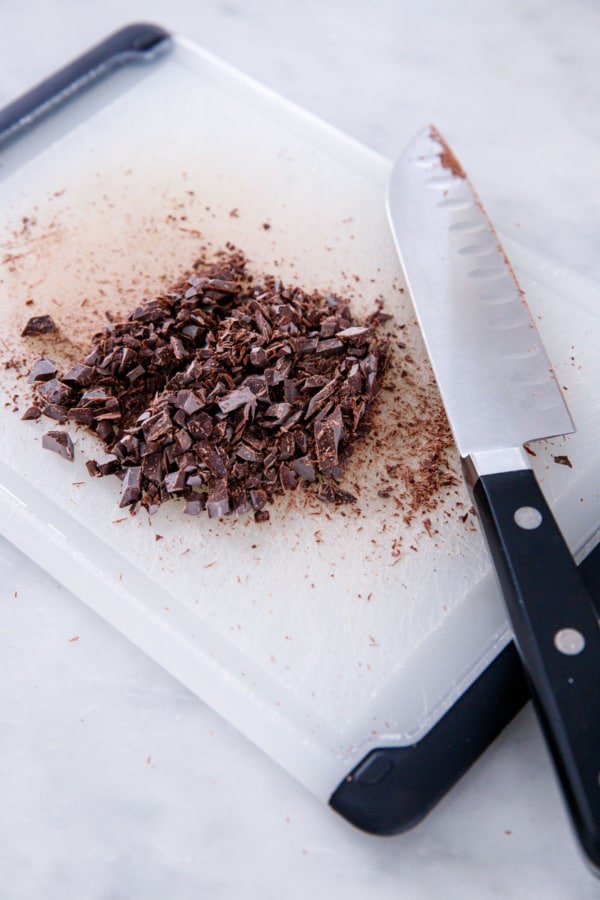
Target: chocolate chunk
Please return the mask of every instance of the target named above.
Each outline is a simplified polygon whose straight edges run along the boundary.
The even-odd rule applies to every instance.
[[[249,512],[252,508],[250,503],[244,486],[238,483],[231,486],[230,491],[230,498],[236,513],[240,516],[244,515]]]
[[[207,511],[210,518],[220,518],[230,513],[230,504],[226,481],[223,480],[216,483],[212,489],[208,493],[206,504]]]
[[[250,462],[257,462],[261,458],[258,453],[255,449],[245,444],[240,444],[236,449],[236,456],[243,460]]]
[[[314,467],[308,457],[295,459],[292,464],[293,470],[302,478],[310,482],[314,482],[316,477]]]
[[[283,424],[289,416],[292,408],[290,403],[284,402],[270,405],[265,411],[265,418],[271,419],[274,421],[268,423],[264,423],[266,427],[272,428]]]
[[[145,479],[156,484],[161,484],[163,472],[162,457],[162,453],[158,452],[154,452],[143,455],[141,463],[142,472]]]
[[[140,466],[135,466],[124,469],[124,475],[122,483],[119,507],[123,508],[139,501],[141,497],[141,489],[142,479]]]
[[[330,338],[332,339],[320,340],[316,349],[316,354],[321,357],[330,356],[341,352],[344,348],[343,342],[336,338]]]
[[[330,484],[326,483],[322,483],[317,490],[317,497],[321,500],[325,502],[331,503],[335,503],[335,492],[333,488]]]
[[[268,363],[268,357],[263,347],[257,346],[251,348],[250,353],[250,363],[257,368],[264,369]]]
[[[132,383],[136,381],[146,373],[146,369],[140,365],[138,365],[133,368],[127,373],[127,378],[130,383]]]
[[[71,368],[66,374],[62,376],[60,380],[69,386],[82,387],[89,385],[91,382],[94,371],[92,367],[78,363]]]
[[[29,406],[22,416],[22,420],[35,420],[40,418],[41,414],[41,410],[36,406]]]
[[[206,508],[206,500],[200,495],[186,501],[183,511],[186,515],[196,516],[200,515]]]
[[[94,405],[103,404],[109,396],[106,390],[101,387],[94,387],[82,393],[79,399],[80,404],[85,405]]]
[[[47,315],[42,315],[30,318],[21,333],[21,336],[34,336],[43,335],[57,331],[57,327],[51,316]]]
[[[114,437],[114,431],[111,421],[102,421],[97,423],[96,431],[99,438],[107,445],[111,443]]]
[[[191,416],[202,408],[202,404],[191,390],[180,390],[177,394],[175,401],[175,405],[178,409],[182,409],[188,416]]]
[[[186,489],[186,473],[180,469],[174,472],[167,473],[164,478],[164,486],[167,492],[171,494],[174,493],[178,493]]]
[[[282,487],[286,490],[294,490],[297,485],[297,478],[293,470],[288,466],[282,463],[279,468],[279,479]]]
[[[96,457],[95,462],[99,472],[102,475],[106,475],[111,474],[117,471],[119,467],[119,461],[115,454],[105,453]]]
[[[316,411],[320,409],[323,405],[334,393],[338,385],[338,381],[334,378],[311,397],[306,410],[306,418],[310,419]]]
[[[30,384],[38,382],[45,382],[55,377],[57,373],[57,366],[49,359],[44,357],[35,362],[28,376],[28,381]]]
[[[338,448],[344,433],[343,420],[341,408],[339,406],[326,418],[314,422],[314,431],[315,447],[319,469],[324,475],[337,477],[341,475],[338,458]]]
[[[97,455],[95,459],[86,462],[86,465],[91,474],[100,476],[114,473],[119,470],[119,460],[116,455],[107,453],[102,453]]]
[[[42,398],[47,404],[61,404],[66,402],[71,395],[71,390],[67,385],[63,384],[55,378],[52,378],[38,385],[36,389],[38,396]]]
[[[294,437],[291,433],[283,433],[279,441],[278,458],[282,460],[286,460],[290,459],[294,456],[296,448],[296,443]]]
[[[369,336],[372,330],[368,327],[362,326],[352,326],[336,332],[336,337],[352,341],[357,343],[362,339]]]
[[[184,452],[188,451],[192,446],[193,442],[191,437],[189,433],[184,429],[179,429],[175,434],[175,440],[179,448]]]
[[[256,396],[247,384],[228,393],[217,401],[220,411],[226,414],[231,412],[245,405],[249,405],[252,410],[256,405]]]
[[[57,453],[64,458],[72,462],[74,459],[74,445],[68,433],[59,431],[50,431],[42,436],[42,447]]]
[[[47,417],[55,420],[63,424],[66,422],[68,411],[66,406],[48,403],[43,408],[42,413]]]
[[[344,490],[337,486],[335,486],[334,490],[335,498],[335,502],[339,504],[353,503],[356,502],[356,496],[349,492]]]
[[[165,409],[152,416],[143,422],[142,427],[143,434],[146,441],[156,441],[168,435],[172,432],[173,426],[172,422],[167,410]]]
[[[304,356],[315,353],[319,342],[318,338],[298,337],[292,343],[295,351],[298,356]]]
[[[268,496],[265,490],[261,489],[254,489],[249,491],[249,498],[251,506],[255,510],[259,510],[263,509],[266,504],[268,500]]]
[[[187,423],[187,430],[195,440],[201,440],[204,438],[208,438],[212,433],[214,426],[212,418],[206,413],[202,411]]]
[[[95,414],[92,407],[73,407],[67,411],[67,417],[79,424],[91,427],[95,420]]]
[[[297,400],[300,395],[299,390],[297,384],[292,380],[287,377],[284,381],[284,400],[289,403],[292,404]]]

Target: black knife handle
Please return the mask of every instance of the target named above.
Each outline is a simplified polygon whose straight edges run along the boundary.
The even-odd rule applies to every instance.
[[[502,587],[517,646],[530,687],[534,704],[546,736],[579,839],[591,863],[600,868],[600,626],[592,601],[532,471],[524,470],[481,476],[474,487],[473,494]]]
[[[123,65],[150,59],[168,47],[170,37],[168,32],[156,25],[148,23],[135,23],[122,28],[88,50],[5,107],[0,110],[0,144],[7,142],[35,123],[62,103],[100,79]]]

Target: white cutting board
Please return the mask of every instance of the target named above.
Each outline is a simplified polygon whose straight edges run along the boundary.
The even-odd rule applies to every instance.
[[[3,225],[0,271],[0,353],[4,402],[0,411],[0,531],[324,799],[372,747],[410,744],[422,737],[511,638],[503,607],[479,532],[462,484],[450,489],[434,510],[405,525],[403,505],[377,495],[388,463],[415,465],[415,446],[405,447],[393,429],[411,403],[439,404],[387,227],[383,200],[390,164],[180,39],[171,55],[104,90],[103,107],[88,114],[81,103],[6,154],[0,191]],[[117,479],[90,479],[84,464],[99,449],[93,438],[71,428],[77,451],[73,465],[41,448],[41,435],[55,425],[19,419],[29,398],[25,377],[33,349],[18,336],[29,315],[50,313],[60,325],[62,340],[39,348],[57,361],[76,359],[109,310],[127,310],[175,280],[207,246],[211,252],[230,241],[246,251],[256,271],[278,272],[284,280],[348,295],[360,314],[382,295],[408,348],[413,386],[403,385],[380,404],[369,440],[353,462],[362,489],[356,509],[337,510],[293,499],[275,505],[268,526],[233,518],[218,522],[183,516],[178,505],[166,505],[151,519],[119,511]],[[592,389],[598,381],[597,348],[600,328],[595,288],[507,244],[579,430],[574,437],[534,445],[533,463],[575,554],[591,543],[600,522],[598,479],[600,411]],[[556,454],[569,456],[573,468],[553,462]]]

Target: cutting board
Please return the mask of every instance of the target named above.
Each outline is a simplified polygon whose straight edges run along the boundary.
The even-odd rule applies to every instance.
[[[113,78],[91,101],[76,103],[3,154],[0,189],[3,214],[0,271],[0,390],[0,531],[324,800],[372,748],[414,746],[434,727],[512,639],[502,602],[452,447],[443,458],[449,481],[425,507],[413,508],[408,486],[427,454],[427,428],[439,426],[440,404],[385,220],[384,197],[391,163],[275,95],[179,37],[168,53],[141,70]],[[41,436],[55,424],[20,420],[31,398],[27,375],[32,361],[43,353],[61,365],[79,358],[101,326],[172,284],[198,257],[212,255],[230,243],[244,250],[254,273],[276,273],[285,283],[348,296],[357,315],[367,313],[381,297],[392,317],[393,364],[365,442],[349,463],[344,484],[359,495],[353,507],[331,508],[302,491],[275,503],[269,524],[232,516],[219,521],[184,516],[178,503],[165,504],[156,515],[131,514],[118,508],[119,484],[115,477],[90,479],[84,463],[99,451],[95,438],[69,426],[76,452],[73,464],[41,448]],[[506,248],[535,315],[579,431],[574,436],[532,444],[532,462],[574,554],[580,558],[596,542],[600,511],[598,480],[600,411],[591,389],[598,381],[597,347],[600,330],[595,287],[508,242]],[[58,338],[23,339],[20,334],[29,316],[50,313],[59,326]]]

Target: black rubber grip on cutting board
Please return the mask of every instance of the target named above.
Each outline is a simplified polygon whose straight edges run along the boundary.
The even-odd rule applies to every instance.
[[[351,823],[363,830],[378,835],[393,835],[410,829],[423,819],[481,755],[529,699],[530,694],[515,646],[510,643],[426,735],[412,746],[373,749],[348,775],[331,796],[329,805]],[[580,565],[580,572],[596,608],[600,611],[600,544]]]
[[[146,23],[138,23],[126,26],[108,37],[25,93],[0,111],[0,145],[11,141],[67,101],[124,65],[137,64],[151,59],[168,48],[170,41],[170,34],[159,26]]]

